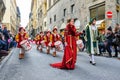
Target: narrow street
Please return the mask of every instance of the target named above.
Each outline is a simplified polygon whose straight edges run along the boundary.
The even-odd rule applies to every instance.
[[[96,57],[96,62],[97,62],[96,66],[89,64],[89,59],[87,54],[83,52],[79,52],[75,70],[66,70],[56,69],[49,66],[50,63],[58,62],[61,61],[63,54],[62,52],[58,52],[57,55],[57,57],[53,57],[49,54],[48,56],[45,52],[45,50],[44,49],[44,53],[40,53],[40,52],[36,50],[36,46],[34,44],[32,50],[26,53],[25,58],[26,59],[20,60],[19,61],[18,56],[19,50],[18,49],[14,49],[12,55],[7,62],[0,71],[0,80],[119,80],[120,78],[119,73],[120,75],[120,71],[118,71],[120,68],[120,61],[114,58],[98,57]]]

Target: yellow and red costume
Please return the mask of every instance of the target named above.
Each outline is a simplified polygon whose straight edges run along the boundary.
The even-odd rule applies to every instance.
[[[40,37],[39,42],[41,46],[41,41],[43,41],[45,37],[44,35],[40,35],[39,37],[39,39]]]
[[[55,58],[56,54],[56,51],[55,42],[60,41],[61,41],[60,36],[57,32],[57,28],[56,27],[53,29],[53,33],[51,36],[51,40],[52,44],[51,46],[53,49],[53,55]],[[56,29],[56,32],[54,32],[55,31]]]
[[[52,38],[52,46],[50,47],[55,47],[55,42],[57,41],[61,41],[60,35],[58,34],[53,33],[51,36]]]
[[[16,36],[16,39],[15,37],[17,44],[18,42],[17,46],[18,48],[22,48],[20,44],[22,42],[20,41],[27,40],[29,37],[27,33],[20,34],[22,33],[18,33]]]
[[[50,50],[49,46],[50,48],[49,44],[52,40],[51,32],[49,31],[48,31],[44,38],[45,40],[45,42],[47,50],[47,54],[49,54]],[[48,36],[48,34],[49,34],[49,35]]]
[[[42,47],[44,47],[44,44],[43,46],[41,42],[45,40],[45,36],[44,36],[43,32],[40,32],[40,37],[39,35],[40,40],[39,38],[39,43],[40,47],[39,45],[40,49],[40,52],[42,52]]]
[[[37,45],[41,44],[39,43],[40,39],[40,34],[37,34],[35,37],[35,41],[36,45]]]
[[[19,44],[24,40],[28,40],[29,36],[25,31],[26,30],[22,27],[19,28],[19,32],[16,36],[15,39],[17,43],[17,47],[20,48],[20,52],[21,51],[19,55],[19,59],[23,59],[24,58],[24,54],[25,52],[24,48],[21,48],[23,47]],[[24,30],[22,33],[21,30]]]

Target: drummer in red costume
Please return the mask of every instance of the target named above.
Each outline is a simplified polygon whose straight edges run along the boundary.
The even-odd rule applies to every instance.
[[[77,52],[76,37],[78,35],[80,35],[80,33],[78,33],[77,34],[76,29],[74,25],[74,19],[70,19],[69,21],[68,19],[68,23],[65,30],[65,45],[64,54],[62,62],[58,63],[50,64],[51,66],[55,68],[66,69],[74,69],[75,67],[75,65],[77,57]]]
[[[58,33],[56,25],[53,29],[52,39],[52,43],[51,47],[53,48],[53,57],[57,56],[56,55],[56,53],[55,42],[60,41],[60,35]]]
[[[25,52],[24,48],[22,48],[21,44],[20,46],[21,41],[26,40],[27,40],[29,36],[28,35],[25,31],[26,30],[22,27],[19,28],[19,33],[17,34],[15,38],[17,43],[18,43],[17,47],[21,49],[20,50],[19,59],[23,59],[24,57]]]
[[[35,37],[35,42],[37,46],[37,50],[39,50],[39,47],[40,43],[39,42],[40,38],[40,34],[37,34]]]
[[[51,34],[50,30],[48,30],[46,36],[45,37],[45,41],[47,52],[48,55],[50,52],[50,45],[53,43],[49,42],[52,40],[51,35]]]
[[[43,43],[41,42],[44,41],[44,33],[42,32],[40,32],[40,36],[39,43],[40,43],[39,48],[41,49],[39,49],[41,53],[42,51],[43,44],[42,46]]]

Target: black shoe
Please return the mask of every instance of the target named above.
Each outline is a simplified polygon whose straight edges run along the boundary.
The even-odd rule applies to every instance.
[[[89,62],[92,63],[92,61]]]
[[[119,56],[112,56],[116,58]]]
[[[112,58],[112,56],[105,56],[108,58]]]

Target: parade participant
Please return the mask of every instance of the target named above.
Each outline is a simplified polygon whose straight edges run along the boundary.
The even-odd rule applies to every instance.
[[[44,41],[44,33],[42,32],[40,32],[40,37],[39,41],[40,45],[39,46],[40,50],[39,48],[40,52],[42,52],[42,47],[43,47],[41,42]]]
[[[47,52],[48,55],[50,52],[50,46],[52,43],[51,44],[52,39],[51,41],[52,37],[51,39],[51,34],[50,30],[48,30],[46,36],[45,37],[45,41]]]
[[[98,30],[96,26],[95,27],[96,22],[96,18],[94,18],[92,19],[91,20],[87,26],[86,27],[86,31],[87,45],[86,43],[87,47],[86,45],[87,51],[89,53],[90,57],[90,63],[93,65],[97,64],[96,63],[94,57],[95,53],[100,53],[96,51],[100,51],[98,49],[97,38],[98,34]]]
[[[19,59],[23,59],[24,58],[25,50],[24,49],[20,44],[23,40],[27,40],[29,36],[28,35],[25,31],[26,30],[22,27],[19,28],[19,33],[17,34],[15,38],[17,43],[18,43],[17,47],[21,49],[20,50]]]
[[[55,26],[53,30],[52,39],[52,46],[51,46],[53,49],[53,57],[57,56],[56,55],[56,53],[55,42],[60,41],[60,36],[57,31],[57,27]]]
[[[55,68],[66,69],[74,69],[75,67],[76,60],[77,56],[76,38],[77,35],[80,35],[80,33],[76,33],[76,29],[74,25],[74,19],[70,19],[69,18],[68,23],[65,30],[65,45],[64,54],[62,62],[58,63],[50,64],[51,66]]]
[[[40,43],[39,42],[40,38],[40,34],[37,34],[35,37],[35,42],[37,46],[37,50],[39,50],[39,47]]]

